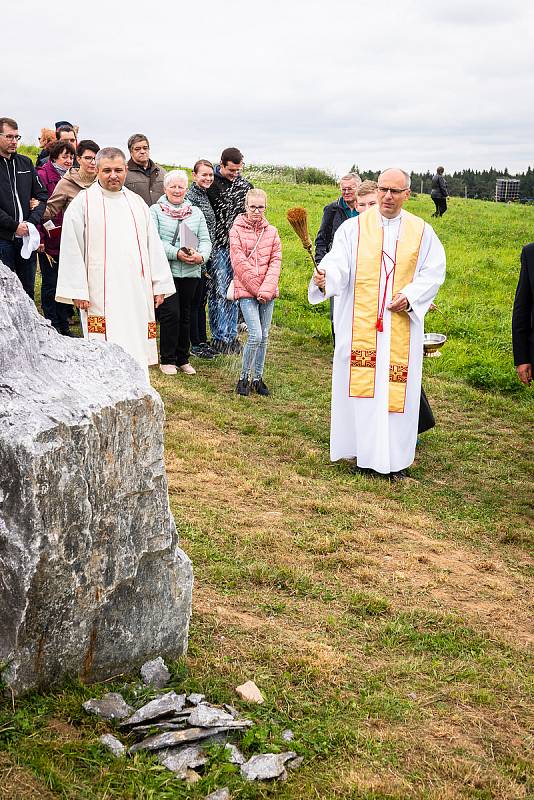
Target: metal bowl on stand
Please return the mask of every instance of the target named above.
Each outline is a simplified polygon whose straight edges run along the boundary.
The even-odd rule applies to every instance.
[[[423,348],[425,357],[439,357],[442,355],[439,351],[443,346],[448,338],[445,334],[435,333],[425,333],[424,335]]]

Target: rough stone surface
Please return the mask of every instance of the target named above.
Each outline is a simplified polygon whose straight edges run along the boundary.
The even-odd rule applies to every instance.
[[[185,694],[178,695],[173,691],[166,694],[161,695],[143,706],[127,719],[122,722],[120,726],[131,726],[143,723],[149,720],[155,720],[179,712],[183,709],[185,702]]]
[[[204,701],[206,696],[204,695],[206,694],[196,693],[191,693],[186,698],[188,703],[192,705],[198,705]]]
[[[191,726],[208,727],[229,727],[233,728],[240,727],[250,727],[253,723],[249,720],[237,720],[230,714],[218,708],[206,704],[202,704],[195,707],[192,711],[189,717],[189,723]]]
[[[170,673],[161,656],[157,657],[159,658],[147,662],[142,666],[140,671],[144,684],[148,686],[150,685],[160,689],[166,686],[170,679]]]
[[[111,734],[105,734],[99,737],[99,741],[117,758],[124,756],[126,753],[126,749],[124,745],[117,738]]]
[[[276,754],[270,753],[252,756],[248,761],[241,765],[241,773],[242,777],[249,781],[260,780],[266,780],[278,778],[284,779],[287,775],[285,768],[285,763],[297,757],[295,752],[290,751],[288,752]]]
[[[226,732],[230,728],[204,728],[196,727],[180,731],[176,731],[159,734],[149,737],[140,742],[133,745],[129,751],[132,754],[141,750],[146,750],[153,751],[168,748],[172,748],[184,744],[214,737],[218,734]]]
[[[93,714],[107,720],[123,719],[131,714],[133,710],[124,700],[121,694],[117,693],[108,693],[100,699],[91,699],[83,703],[83,707],[86,712]]]
[[[187,775],[187,768],[193,769],[206,764],[208,759],[205,751],[200,746],[191,746],[185,748],[173,755],[169,756],[162,761],[163,765],[179,777],[185,779]]]
[[[176,528],[169,509],[163,454],[163,404],[158,394],[147,386],[139,365],[118,346],[60,336],[38,313],[13,272],[0,263],[0,576],[0,663],[7,664],[1,678],[14,693],[59,682],[70,674],[92,681],[129,671],[156,655],[180,656],[186,651],[191,604],[192,570],[188,557],[179,549]]]
[[[260,704],[264,703],[263,695],[257,686],[253,681],[250,680],[234,689],[240,698],[248,702],[252,702]]]
[[[230,800],[230,793],[228,787],[223,788],[219,789],[205,797],[205,800]]]
[[[225,749],[229,752],[229,757],[230,763],[238,765],[245,763],[246,759],[239,749],[234,744],[228,743],[225,745]]]

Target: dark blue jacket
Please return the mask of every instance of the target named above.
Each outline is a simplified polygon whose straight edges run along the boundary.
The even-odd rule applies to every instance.
[[[38,176],[31,159],[15,152],[9,159],[0,156],[0,239],[12,241],[15,237],[15,232],[19,224],[19,211],[17,201],[17,194],[21,209],[23,221],[30,222],[37,226],[41,222],[46,206],[48,195]],[[38,206],[30,212],[30,199],[33,197],[40,201]]]
[[[335,201],[324,207],[322,222],[315,241],[315,259],[317,266],[331,248],[335,233],[341,224],[351,217],[342,204],[342,197]]]

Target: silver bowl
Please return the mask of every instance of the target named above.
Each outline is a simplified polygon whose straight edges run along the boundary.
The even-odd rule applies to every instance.
[[[424,333],[424,343],[423,341],[424,355],[427,357],[441,357],[440,349],[445,343],[448,337],[444,334],[436,333]]]

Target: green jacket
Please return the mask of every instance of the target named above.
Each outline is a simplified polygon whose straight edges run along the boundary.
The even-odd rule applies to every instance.
[[[179,207],[171,204],[165,195],[162,195],[156,204],[152,205],[150,211],[156,226],[170,265],[171,271],[174,277],[183,278],[200,277],[202,264],[187,264],[177,259],[177,254],[181,246],[179,232],[173,246],[171,243],[180,224],[180,221],[163,212],[160,203],[163,203],[174,208],[181,208],[190,204],[185,200]],[[184,221],[199,240],[198,251],[206,263],[211,253],[212,246],[205,218],[201,210],[195,206],[191,206],[193,212]]]

